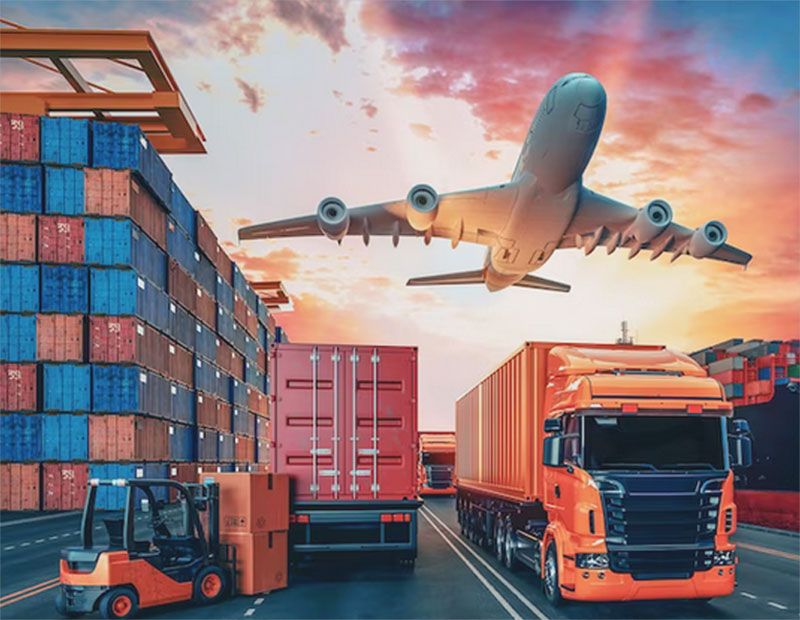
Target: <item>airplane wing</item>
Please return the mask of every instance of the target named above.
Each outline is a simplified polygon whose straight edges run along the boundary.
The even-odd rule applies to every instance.
[[[663,253],[668,252],[672,254],[672,261],[689,252],[690,243],[695,231],[672,221],[658,234],[647,242],[641,242],[629,233],[641,210],[627,205],[584,188],[574,217],[557,248],[582,248],[588,254],[600,245],[605,246],[609,254],[621,247],[630,248],[629,258],[634,258],[642,249],[651,251],[650,261],[656,259]],[[703,257],[747,266],[752,257],[749,253],[723,242],[719,247]]]
[[[491,245],[506,223],[517,194],[517,185],[510,183],[495,186],[439,195],[438,211],[433,224],[427,233],[416,230],[409,224],[406,212],[410,207],[407,198],[349,209],[349,226],[346,234],[362,236],[366,244],[372,235],[395,237],[408,236],[437,237],[451,239],[454,244],[464,241],[486,245]],[[322,235],[316,214],[248,226],[238,230],[239,240],[279,238]]]

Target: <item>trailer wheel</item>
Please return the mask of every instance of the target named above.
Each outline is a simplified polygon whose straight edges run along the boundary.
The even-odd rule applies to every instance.
[[[194,600],[199,604],[209,604],[217,602],[224,598],[227,592],[227,575],[220,567],[211,565],[205,568],[199,572],[195,579],[194,588]]]
[[[507,568],[513,571],[519,567],[519,563],[516,557],[516,535],[510,520],[506,520],[504,528],[504,563]]]
[[[558,607],[563,601],[560,591],[557,550],[555,542],[551,542],[548,546],[546,555],[543,579],[542,580],[544,593],[547,599],[554,607]]]
[[[496,558],[501,564],[504,563],[505,532],[504,521],[499,515],[495,520],[494,537],[494,549]]]
[[[134,616],[138,609],[138,598],[136,594],[132,589],[124,587],[117,587],[105,593],[99,600],[98,605],[99,610],[102,617],[107,619],[118,618],[130,618]]]

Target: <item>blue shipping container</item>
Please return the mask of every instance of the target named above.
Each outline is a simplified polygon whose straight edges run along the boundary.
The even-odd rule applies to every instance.
[[[244,299],[246,300],[248,284],[246,279],[237,264],[233,261],[233,289]]]
[[[245,332],[244,328],[240,328],[243,333],[244,331],[244,356],[255,366],[258,362],[258,343]]]
[[[137,316],[163,332],[169,332],[170,322],[169,302],[166,294],[144,278],[139,277],[135,271],[127,269],[103,268],[90,268],[91,301],[91,314],[121,316]]]
[[[171,218],[167,219],[167,253],[189,274],[194,278],[196,277],[197,264],[200,256],[193,241],[179,228]]]
[[[196,212],[177,185],[173,181],[171,191],[171,197],[170,210],[174,219],[177,224],[194,243],[196,243]]]
[[[256,438],[260,438],[265,439],[268,437],[268,419],[256,415],[254,418],[255,428],[254,432]]]
[[[170,316],[169,327],[169,333],[173,339],[191,351],[195,348],[196,336],[196,323],[193,316],[176,303],[170,300],[169,305]]]
[[[259,298],[257,294],[248,283],[246,290],[245,301],[248,306],[253,313],[257,315]]]
[[[84,213],[84,173],[82,169],[45,166],[45,198],[44,211],[48,213],[72,215],[80,215]]]
[[[216,289],[215,294],[217,302],[226,310],[230,313],[232,313],[234,309],[234,295],[233,288],[218,274],[216,277]]]
[[[57,412],[91,412],[92,378],[91,366],[87,364],[79,364],[48,363],[42,364],[43,372],[43,410]]]
[[[248,400],[247,385],[232,376],[230,384],[231,388],[230,395],[230,402],[237,406],[244,408],[248,407]]]
[[[143,413],[167,419],[171,417],[171,385],[165,378],[136,366],[122,365],[92,365],[92,410],[96,412],[121,413]]]
[[[0,264],[0,312],[38,312],[40,300],[40,265]]]
[[[132,267],[142,276],[148,279],[162,290],[166,290],[167,278],[167,255],[133,223],[126,219],[100,218],[85,218],[85,263],[108,266]]]
[[[268,350],[268,333],[266,329],[263,325],[259,324],[258,327],[258,343],[262,350]]]
[[[89,275],[86,267],[82,267],[63,265],[41,265],[41,312],[45,313],[50,312],[66,314],[75,313],[87,313],[89,309]]]
[[[42,167],[37,165],[33,166],[17,164],[1,164],[0,169],[0,211],[20,213],[41,213],[43,208],[43,196]]]
[[[42,456],[43,460],[65,461],[88,460],[88,415],[84,414],[77,415],[64,413],[41,415],[42,427]]]
[[[171,383],[171,419],[180,422],[187,424],[196,424],[195,399],[194,391],[177,383]]]
[[[219,304],[217,304],[217,331],[229,344],[234,345],[234,320],[232,315]]]
[[[195,254],[197,259],[195,266],[195,279],[206,291],[212,298],[216,298],[216,283],[217,273],[214,264],[204,255],[199,252]]]
[[[197,430],[197,451],[196,449],[197,460],[203,462],[213,462],[218,460],[218,445],[219,441],[217,431],[202,428]]]
[[[197,354],[204,357],[209,360],[216,361],[217,351],[217,339],[215,333],[204,324],[200,322],[195,322],[195,344],[194,349]]]
[[[89,166],[89,119],[74,119],[59,117],[41,117],[40,123],[41,139],[41,162],[65,165],[74,165]]]
[[[89,478],[106,479],[106,480],[144,478],[144,469],[142,465],[129,463],[125,464],[111,463],[101,464],[89,463]],[[128,487],[106,486],[98,486],[96,494],[96,509],[103,510],[124,510]]]
[[[0,315],[0,361],[9,362],[36,361],[36,316],[32,314],[27,315],[15,314]]]
[[[216,371],[217,385],[215,394],[218,398],[227,403],[231,402],[231,376],[223,370],[217,368]]]
[[[233,339],[232,344],[237,351],[243,355],[246,353],[246,342],[249,337],[247,335],[243,326],[234,318],[233,325]]]
[[[771,369],[768,367],[764,368],[762,368],[758,369],[758,379],[761,380],[769,380],[771,377]]]
[[[190,425],[176,424],[170,424],[169,429],[169,452],[171,461],[179,461],[189,462],[194,461],[194,430]]]
[[[232,415],[232,429],[234,433],[250,436],[254,436],[256,429],[255,415],[243,409],[234,408]]]
[[[266,326],[268,324],[269,314],[268,310],[266,306],[260,298],[257,298],[257,317],[260,325]]]
[[[220,432],[219,437],[218,460],[224,463],[229,462],[233,462],[235,458],[234,436],[230,433]]]
[[[31,415],[13,413],[0,416],[0,460],[16,462],[27,461],[41,461],[41,426],[40,415],[36,414]]]
[[[194,364],[194,386],[196,390],[201,390],[208,393],[215,393],[217,385],[217,378],[215,365],[208,361],[206,361],[195,355]]]

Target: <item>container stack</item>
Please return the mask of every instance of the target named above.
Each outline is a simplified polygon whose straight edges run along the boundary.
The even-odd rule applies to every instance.
[[[267,460],[267,351],[276,331],[273,319],[236,264],[227,256],[209,225],[182,194],[165,163],[137,126],[96,121],[3,114],[0,119],[0,452],[2,483],[0,510],[64,510],[82,507],[88,478],[145,477],[195,481],[201,471],[248,471]],[[122,494],[108,494],[101,508],[119,508]]]
[[[800,340],[783,341],[745,340],[739,338],[734,338],[711,346],[691,354],[692,358],[707,369],[709,375],[716,379],[723,385],[726,397],[736,407],[766,403],[773,399],[776,386],[800,384],[800,365],[797,360],[800,355]]]

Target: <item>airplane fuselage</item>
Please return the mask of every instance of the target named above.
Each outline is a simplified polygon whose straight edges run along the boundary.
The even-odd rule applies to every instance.
[[[490,292],[512,285],[545,263],[557,247],[577,208],[582,186],[581,177],[593,153],[601,133],[606,109],[606,97],[602,85],[590,75],[573,73],[560,78],[550,89],[535,114],[511,180],[519,188],[510,215],[496,243],[487,251],[485,283]]]

